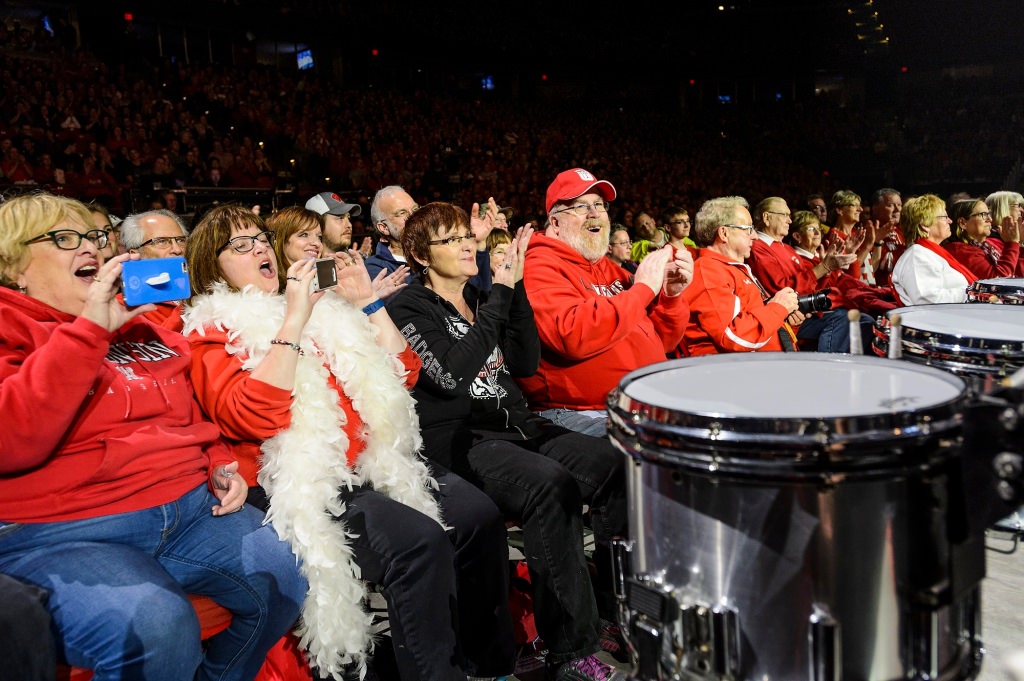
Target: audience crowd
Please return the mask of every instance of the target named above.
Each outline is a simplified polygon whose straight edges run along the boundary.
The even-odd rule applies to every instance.
[[[371,646],[361,607],[366,579],[380,585],[389,603],[400,675],[442,679],[496,678],[513,671],[503,521],[519,522],[536,595],[537,627],[549,645],[549,676],[558,680],[617,681],[626,677],[594,653],[623,649],[614,618],[608,542],[626,527],[622,461],[605,437],[605,396],[627,372],[667,357],[750,351],[850,351],[848,311],[859,310],[867,333],[873,318],[903,304],[966,300],[966,287],[985,275],[1024,276],[1018,256],[1024,198],[996,179],[981,196],[944,197],[869,186],[870,205],[824,170],[829,157],[854,151],[936,159],[916,175],[923,180],[1006,175],[1014,162],[1015,117],[998,134],[963,136],[1003,115],[997,101],[965,125],[966,108],[946,117],[913,108],[898,119],[818,102],[804,107],[716,111],[711,115],[506,103],[423,94],[341,90],[317,76],[295,78],[273,70],[165,63],[144,74],[68,49],[39,50],[24,34],[0,59],[8,87],[0,95],[0,186],[5,194],[0,251],[3,307],[92,351],[93,373],[114,373],[104,361],[108,349],[145,337],[192,361],[174,364],[177,390],[195,389],[199,403],[186,420],[217,457],[189,452],[197,516],[216,498],[230,500],[229,521],[270,541],[261,511],[301,561],[277,546],[288,605],[249,651],[239,678],[248,677],[300,610],[298,591],[308,587],[299,634],[315,668],[336,676],[362,665]],[[114,294],[122,262],[184,254],[193,283],[190,300],[128,311]],[[296,204],[255,211],[244,205],[221,206],[184,220],[172,191],[193,188],[292,188]],[[313,257],[334,259],[335,291],[312,291]],[[0,399],[18,400],[25,390],[20,358],[0,378]],[[72,657],[65,622],[57,622],[59,658],[85,666],[98,660],[87,645]],[[584,520],[595,530],[597,567],[589,580],[581,540]],[[221,666],[225,645],[182,661],[189,669]],[[48,222],[15,213],[39,201],[58,205]],[[429,549],[401,570],[390,557],[422,541]],[[22,547],[0,541],[0,566],[15,567]],[[217,590],[185,574],[174,588],[206,593]],[[106,515],[84,502],[67,519]],[[82,370],[80,403],[97,401]],[[73,300],[52,293],[51,280],[69,284]],[[130,429],[139,415],[120,420],[111,412],[112,429]],[[303,487],[312,466],[329,485]],[[54,347],[41,330],[31,337],[42,353]],[[245,625],[246,604],[234,604],[235,630]],[[51,443],[39,444],[41,462],[60,438],[55,426]],[[878,268],[892,238],[894,267]],[[828,307],[804,307],[812,293],[828,299]],[[426,581],[428,564],[455,562]],[[23,595],[46,627],[31,587]],[[35,473],[12,468],[8,486]],[[0,521],[46,522],[12,515]],[[494,617],[502,626],[472,626]],[[27,582],[34,573],[7,570]],[[128,510],[147,511],[147,498]]]

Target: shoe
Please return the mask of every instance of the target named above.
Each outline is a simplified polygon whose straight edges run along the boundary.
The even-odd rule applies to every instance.
[[[553,681],[626,681],[627,677],[626,673],[617,669],[603,661],[595,655],[584,657],[566,662],[555,668],[549,668],[549,678]]]
[[[603,650],[611,655],[617,662],[624,663],[630,662],[631,656],[619,626],[608,620],[601,619],[600,623],[599,638],[599,644]]]
[[[537,637],[531,641],[520,646],[517,651],[516,661],[514,671],[514,676],[519,677],[528,676],[529,674],[545,667],[548,650],[542,639]]]

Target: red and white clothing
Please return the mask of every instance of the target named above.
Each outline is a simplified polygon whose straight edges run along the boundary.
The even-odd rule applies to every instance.
[[[874,273],[876,285],[887,286],[895,264],[906,248],[901,232],[898,227],[893,230],[880,241],[880,252],[878,262]]]
[[[753,241],[750,256],[746,259],[746,264],[768,294],[772,295],[787,287],[793,288],[800,295],[810,294],[820,290],[822,286],[813,271],[813,267],[809,269],[804,266],[803,260],[791,246],[759,232]]]
[[[683,295],[669,297],[644,285],[634,285],[631,274],[604,257],[590,264],[577,251],[561,241],[543,234],[534,234],[526,256],[524,283],[533,310],[542,346],[540,366],[535,375],[518,381],[532,410],[539,411],[555,408],[582,410],[604,410],[608,394],[627,372],[665,359],[680,341],[690,313]]]
[[[703,249],[699,260],[695,261],[693,280],[683,293],[690,309],[690,322],[685,333],[686,353],[691,356],[728,352],[783,351],[778,333],[789,315],[788,310],[779,303],[763,301],[764,295],[746,263],[733,261],[713,250]]]
[[[970,278],[948,262],[952,257],[948,253],[940,252],[942,247],[934,245],[930,248],[922,241],[909,246],[896,264],[892,274],[892,285],[902,305],[913,305],[935,303],[962,303],[967,301],[966,288],[977,278]]]
[[[310,587],[299,632],[315,660],[362,659],[370,641],[369,624],[361,605],[366,592],[353,558],[338,489],[370,484],[374,490],[441,523],[439,506],[429,490],[437,488],[427,466],[417,453],[422,444],[414,402],[408,390],[416,381],[421,365],[419,357],[409,346],[396,356],[388,353],[377,343],[377,330],[361,312],[330,291],[317,303],[298,343],[304,349],[297,362],[294,391],[285,390],[253,378],[251,372],[266,356],[285,318],[285,297],[251,290],[231,291],[221,282],[209,293],[194,298],[182,316],[192,348],[192,374],[199,403],[224,434],[248,482],[262,485],[271,504],[267,517],[300,558]]]
[[[833,309],[855,309],[874,316],[883,316],[887,312],[898,307],[894,300],[891,287],[887,286],[870,285],[849,275],[840,269],[830,273],[820,280],[822,287],[829,289],[829,297]],[[820,262],[820,258],[815,254],[800,248],[793,248],[800,257],[804,267],[811,271]]]
[[[202,418],[188,377],[189,349],[186,339],[137,317],[112,334],[87,319],[63,313],[36,299],[8,288],[0,288],[0,326],[4,331],[4,342],[0,346],[0,409],[4,424],[0,431],[0,474],[0,489],[0,520],[27,523],[77,520],[145,509],[172,502],[208,480],[214,467],[233,461],[215,426]]]
[[[983,242],[973,242],[953,241],[943,244],[944,248],[959,262],[980,278],[991,278],[1024,276],[1024,262],[1019,258],[1020,244],[1016,242],[1006,242],[994,237],[989,237]]]

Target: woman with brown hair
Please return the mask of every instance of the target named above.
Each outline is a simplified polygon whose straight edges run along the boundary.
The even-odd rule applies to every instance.
[[[421,361],[389,318],[358,254],[337,253],[338,283],[334,290],[311,292],[315,259],[306,257],[289,265],[280,290],[274,234],[257,214],[237,206],[221,206],[208,213],[191,233],[186,252],[194,290],[183,317],[193,353],[192,374],[199,402],[225,435],[248,483],[261,485],[269,502],[268,517],[299,556],[310,585],[298,634],[310,652],[310,663],[324,674],[339,675],[347,665],[363,666],[371,644],[369,618],[362,608],[367,579],[383,588],[397,663],[403,680],[465,681],[467,675],[498,676],[513,671],[513,637],[508,609],[507,550],[504,521],[493,502],[465,481],[441,468],[428,466],[418,455],[421,440],[414,402],[408,391],[420,374]]]

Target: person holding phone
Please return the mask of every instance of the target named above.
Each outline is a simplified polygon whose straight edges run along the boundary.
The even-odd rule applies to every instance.
[[[244,681],[255,677],[272,645],[294,626],[307,587],[291,551],[260,512],[245,505],[247,485],[214,425],[204,419],[193,397],[188,340],[143,318],[152,305],[128,309],[115,297],[124,263],[138,255],[122,254],[104,262],[101,253],[109,238],[106,231],[95,229],[83,203],[39,192],[14,198],[0,205],[0,411],[4,416],[0,445],[0,572],[46,590],[59,658],[77,667],[92,669],[97,681],[128,678],[152,680],[213,679]],[[201,645],[199,623],[186,593],[206,595],[233,613],[230,626]]]
[[[183,257],[188,232],[184,222],[176,213],[166,209],[156,209],[129,215],[119,223],[121,245],[125,252],[138,254],[141,260]],[[146,313],[147,319],[165,328],[180,332],[181,328],[180,307],[180,298],[155,302],[155,309]],[[184,280],[180,285],[183,295],[178,298],[187,297],[187,271]]]
[[[194,290],[184,312],[185,332],[192,344],[192,376],[199,402],[224,433],[248,483],[263,486],[269,517],[299,556],[311,587],[303,611],[301,635],[308,641],[310,663],[322,673],[340,672],[348,665],[363,666],[372,641],[363,605],[366,579],[381,586],[387,604],[397,666],[404,679],[465,681],[467,675],[489,677],[511,673],[514,661],[514,639],[508,607],[507,549],[503,517],[487,496],[456,475],[425,462],[417,453],[422,443],[411,388],[423,366],[387,313],[358,254],[339,254],[338,286],[328,291],[311,291],[315,257],[298,258],[288,268],[280,291],[274,234],[258,215],[237,206],[219,206],[204,217],[191,234],[186,251]],[[294,233],[316,233],[312,223]]]

